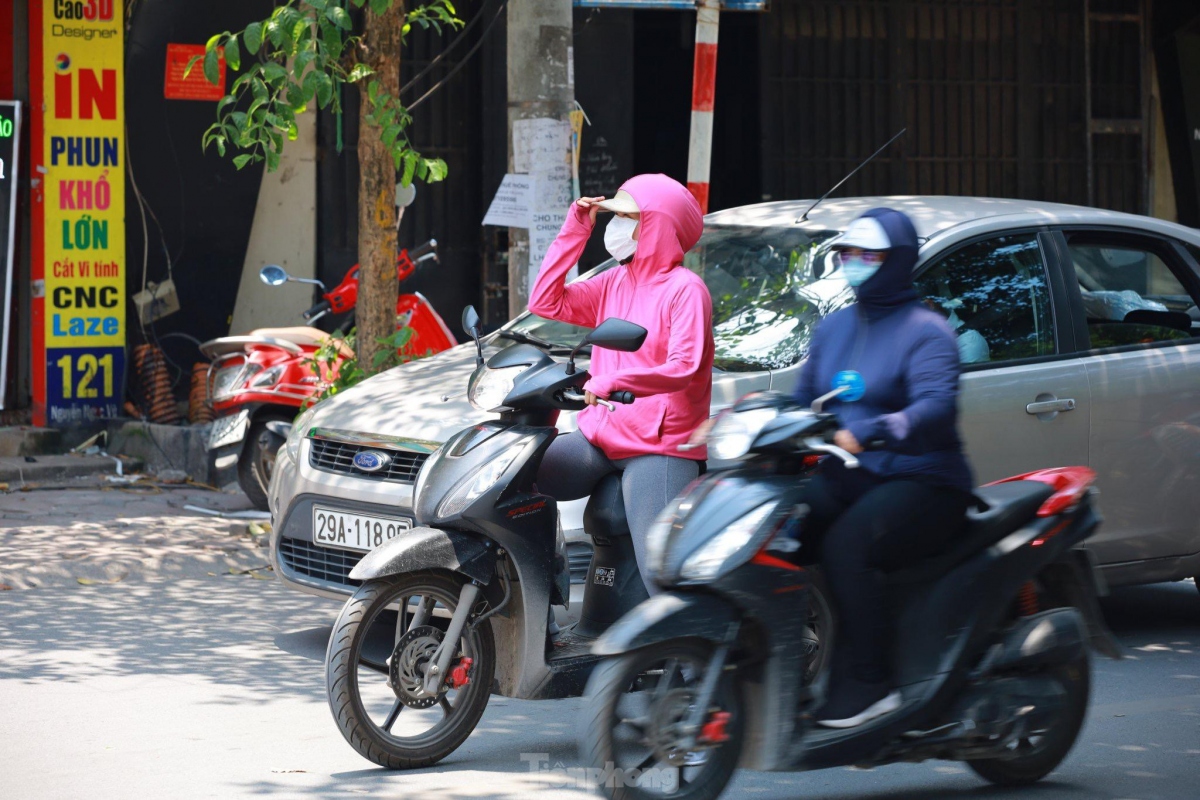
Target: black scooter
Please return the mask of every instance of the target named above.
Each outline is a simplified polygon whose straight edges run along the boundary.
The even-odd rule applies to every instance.
[[[1035,783],[1062,762],[1080,732],[1088,707],[1090,676],[1087,642],[1114,658],[1121,653],[1102,622],[1096,601],[1098,576],[1082,545],[1101,521],[1092,503],[1092,471],[1077,466],[1031,473],[977,489],[968,529],[954,548],[937,559],[888,577],[896,626],[895,671],[903,697],[901,708],[853,729],[829,730],[814,724],[829,676],[840,669],[834,626],[830,669],[810,687],[802,678],[812,644],[804,610],[812,584],[813,543],[803,540],[803,457],[823,453],[856,468],[858,460],[828,442],[839,423],[821,408],[837,391],[802,409],[776,393],[749,395],[720,417],[707,438],[710,456],[745,461],[740,469],[704,476],[671,504],[647,536],[647,568],[667,591],[646,601],[602,635],[594,651],[607,657],[591,676],[580,730],[585,754],[607,795],[622,800],[663,796],[704,800],[718,796],[738,766],[760,770],[803,771],[850,765],[871,766],[935,758],[965,761],[977,774],[999,785]]]
[[[579,696],[598,657],[590,653],[596,637],[647,597],[630,540],[619,478],[612,476],[600,482],[585,509],[584,524],[595,546],[579,622],[559,636],[547,634],[550,608],[569,603],[569,575],[555,499],[538,492],[534,483],[541,460],[557,433],[555,423],[561,410],[582,410],[588,372],[575,368],[575,355],[585,344],[628,352],[638,350],[648,334],[643,327],[615,318],[601,324],[562,362],[551,357],[558,347],[526,337],[483,362],[478,315],[469,307],[464,313],[463,326],[476,340],[478,359],[467,394],[475,408],[500,414],[500,419],[471,426],[452,437],[425,462],[415,483],[414,508],[419,526],[388,541],[366,555],[349,575],[361,584],[336,620],[326,654],[327,695],[333,715],[347,741],[365,758],[392,769],[427,767],[453,752],[475,728],[493,692],[524,700]],[[633,403],[630,392],[614,392],[610,401]]]

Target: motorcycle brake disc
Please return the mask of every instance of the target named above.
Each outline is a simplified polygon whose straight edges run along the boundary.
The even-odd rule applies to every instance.
[[[389,661],[389,682],[393,691],[405,706],[416,709],[426,709],[437,703],[441,693],[434,695],[426,694],[424,690],[426,671],[445,635],[440,629],[426,625],[414,628],[405,633],[397,642]]]
[[[682,729],[688,720],[695,699],[693,690],[686,687],[678,687],[671,690],[651,709],[647,739],[658,759],[672,766],[685,766],[690,754],[679,747]]]

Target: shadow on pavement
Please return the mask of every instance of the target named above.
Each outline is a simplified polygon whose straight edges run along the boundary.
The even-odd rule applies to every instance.
[[[121,583],[57,591],[39,590],[0,594],[0,654],[0,679],[16,679],[31,683],[77,682],[100,676],[161,675],[196,675],[217,683],[250,690],[264,702],[283,697],[323,698],[321,674],[312,658],[321,659],[330,626],[338,610],[337,604],[297,594],[274,583],[266,584],[248,575],[225,575],[202,580]]]

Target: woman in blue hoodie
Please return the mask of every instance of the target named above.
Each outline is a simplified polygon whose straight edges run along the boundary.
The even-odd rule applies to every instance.
[[[911,281],[918,247],[915,229],[906,214],[884,207],[866,212],[832,243],[837,261],[858,302],[825,318],[815,331],[794,397],[805,405],[837,388],[848,388],[825,408],[837,414],[842,427],[834,442],[860,459],[861,468],[849,471],[838,458],[825,458],[809,488],[806,532],[823,534],[821,563],[839,613],[838,644],[830,696],[818,715],[821,725],[849,728],[897,709],[902,698],[892,687],[891,631],[885,603],[885,573],[938,553],[963,531],[973,481],[957,429],[959,352],[954,333],[940,315],[921,304]]]

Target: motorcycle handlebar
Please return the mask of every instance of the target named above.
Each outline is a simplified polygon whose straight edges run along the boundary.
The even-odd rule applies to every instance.
[[[331,308],[331,303],[327,300],[322,300],[311,308],[303,312],[302,315],[304,319],[309,320],[321,313],[328,312]]]
[[[428,254],[433,253],[436,259],[438,243],[436,239],[431,239],[426,242],[414,248],[408,250],[408,254],[411,260],[415,261]]]
[[[616,391],[611,393],[608,399],[614,402],[625,404],[632,404],[635,398],[631,391]]]

